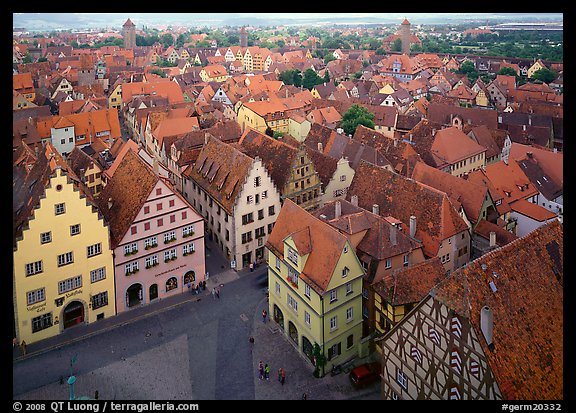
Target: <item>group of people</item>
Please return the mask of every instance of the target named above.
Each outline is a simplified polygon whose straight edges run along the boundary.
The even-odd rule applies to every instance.
[[[270,380],[270,367],[267,363],[265,364],[261,361],[260,360],[258,368],[259,374],[259,379],[262,380]],[[284,386],[286,374],[284,369],[280,367],[278,371],[278,381]]]
[[[189,291],[195,294],[199,294],[202,291],[206,289],[206,281],[204,280],[200,282],[195,286],[189,280],[187,285]]]

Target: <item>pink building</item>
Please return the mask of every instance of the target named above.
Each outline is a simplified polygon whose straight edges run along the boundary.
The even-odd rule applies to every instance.
[[[169,181],[156,175],[152,170],[137,154],[130,150],[125,155],[99,197],[99,208],[110,227],[111,245],[114,250],[115,284],[116,290],[116,312],[120,313],[134,307],[188,291],[188,283],[195,287],[205,279],[205,265],[204,224],[203,219],[198,213],[171,185]]]

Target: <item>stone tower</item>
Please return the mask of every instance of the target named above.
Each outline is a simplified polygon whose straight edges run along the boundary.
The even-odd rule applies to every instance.
[[[243,26],[240,30],[240,46],[241,48],[245,48],[248,47],[248,34],[245,27]]]
[[[410,26],[410,22],[405,18],[401,25],[400,29],[400,33],[399,33],[402,44],[402,53],[405,54],[409,54],[410,50],[410,43],[411,37]]]
[[[124,47],[127,49],[133,49],[136,45],[136,36],[135,31],[136,27],[132,21],[128,18],[128,20],[124,23],[123,28]]]

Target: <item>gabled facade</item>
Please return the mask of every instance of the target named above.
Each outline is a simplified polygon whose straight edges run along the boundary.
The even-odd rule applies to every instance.
[[[14,334],[19,342],[24,341],[29,344],[57,335],[76,325],[90,323],[116,315],[113,254],[110,244],[109,227],[96,208],[90,193],[51,144],[47,143],[29,172],[17,167],[13,171],[14,190],[13,197],[13,278]]]
[[[285,200],[273,230],[267,242],[269,273],[269,313],[272,320],[296,347],[298,352],[305,356],[314,366],[313,346],[318,345],[321,353],[326,357],[326,365],[318,372],[321,377],[335,366],[358,357],[361,349],[362,321],[361,299],[363,270],[351,244],[346,237],[326,223],[308,213],[290,200]]]
[[[262,161],[258,158],[253,159],[231,146],[206,133],[206,141],[193,167],[187,168],[183,173],[183,187],[189,201],[205,219],[207,234],[211,235],[224,254],[230,261],[232,268],[239,270],[246,268],[253,262],[265,259],[264,245],[273,227],[280,208],[280,195]]]
[[[101,193],[98,201],[100,209],[110,224],[111,242],[115,257],[114,267],[116,291],[116,307],[118,313],[187,291],[187,282],[196,285],[205,279],[204,236],[204,223],[201,217],[175,189],[165,180],[157,176],[147,164],[133,150],[128,150]]]

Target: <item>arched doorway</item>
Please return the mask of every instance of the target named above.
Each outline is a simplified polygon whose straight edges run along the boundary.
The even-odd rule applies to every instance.
[[[132,285],[127,289],[126,294],[126,304],[128,308],[140,305],[143,300],[143,288],[141,284],[137,283]]]
[[[314,362],[313,349],[313,344],[304,336],[302,336],[302,350],[303,352],[308,358],[313,364]]]
[[[273,318],[276,323],[284,330],[284,321],[283,314],[279,307],[275,304],[274,303],[273,310]]]
[[[290,321],[288,325],[288,335],[293,342],[298,346],[298,332],[296,326]]]
[[[80,324],[84,321],[84,306],[81,302],[77,301],[72,301],[64,308],[63,313],[63,321],[64,329]]]
[[[158,285],[155,283],[149,287],[149,297],[150,301],[154,300],[154,299],[158,298]]]

